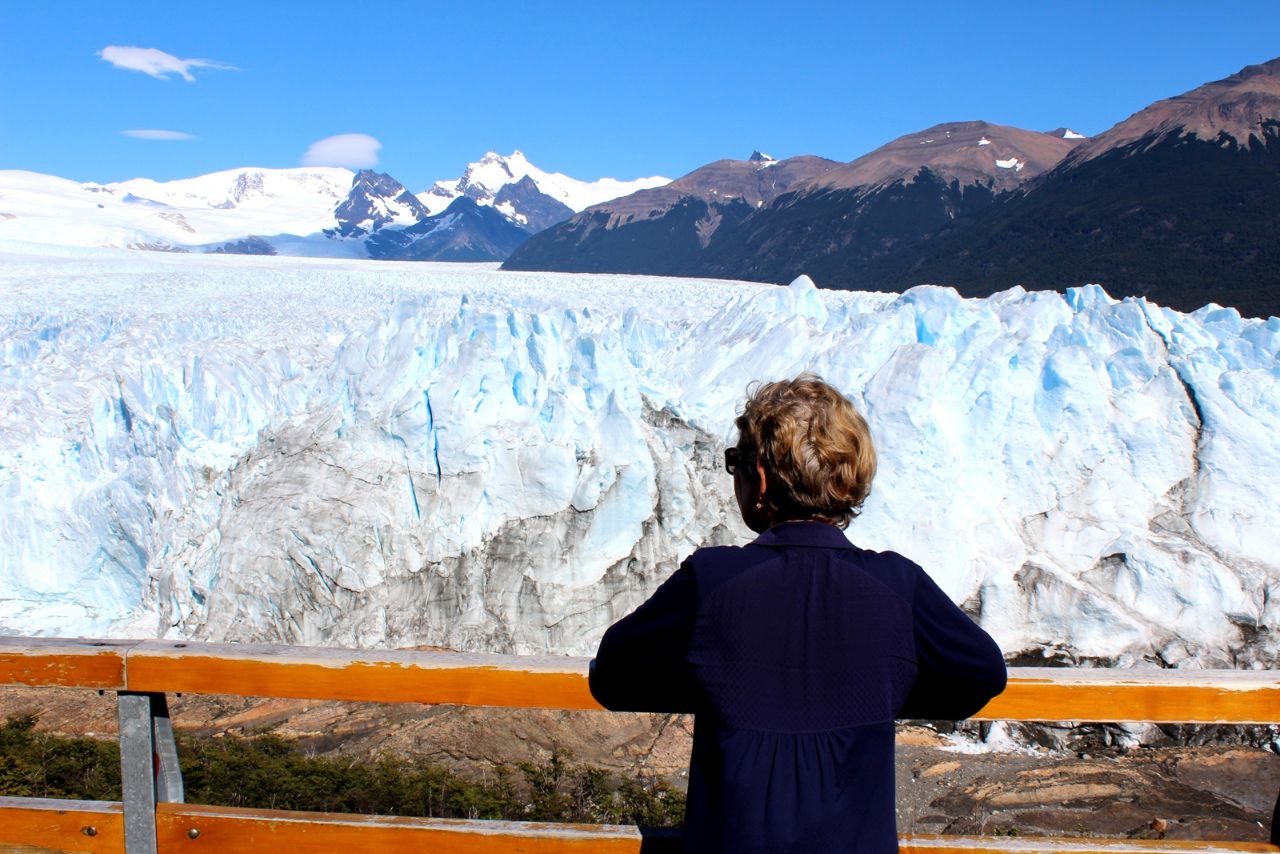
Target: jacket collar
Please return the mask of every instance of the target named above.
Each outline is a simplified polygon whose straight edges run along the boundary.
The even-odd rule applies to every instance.
[[[777,524],[758,536],[751,544],[770,547],[789,546],[846,549],[854,548],[841,529],[827,523],[815,521],[794,521]]]

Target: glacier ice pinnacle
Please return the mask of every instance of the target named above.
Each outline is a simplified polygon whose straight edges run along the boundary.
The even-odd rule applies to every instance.
[[[870,420],[882,460],[871,498],[847,534],[862,547],[899,549],[922,564],[1012,652],[1137,665],[1275,666],[1280,566],[1267,540],[1277,523],[1280,318],[1257,322],[1213,305],[1189,315],[1082,286],[1061,294],[1012,290],[974,301],[933,286],[896,294],[820,292],[803,276],[789,287],[642,277],[515,273],[458,265],[150,255],[94,250],[26,250],[10,243],[1,272],[5,411],[0,412],[0,633],[159,636],[365,646],[441,645],[470,650],[590,652],[605,627],[644,598],[696,546],[747,540],[718,461],[748,382],[814,370],[850,394]]]

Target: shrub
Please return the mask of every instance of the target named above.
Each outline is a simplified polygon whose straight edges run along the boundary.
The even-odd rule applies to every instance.
[[[477,782],[421,759],[385,755],[367,762],[344,756],[306,755],[294,741],[270,734],[248,738],[229,735],[220,738],[179,736],[179,753],[187,802],[237,807],[411,816],[679,826],[683,819],[685,796],[664,781],[617,777],[602,769],[572,763],[570,755],[556,750],[547,762],[519,764],[519,778],[511,768],[498,767],[494,775]],[[0,728],[0,796],[120,800],[119,750],[116,742],[54,736],[36,730],[36,714],[11,715]]]

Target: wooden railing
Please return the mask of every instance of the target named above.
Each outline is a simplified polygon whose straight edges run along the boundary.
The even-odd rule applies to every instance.
[[[123,798],[119,803],[0,797],[0,850],[114,852],[245,852],[275,849],[297,854],[355,849],[364,852],[419,850],[457,854],[477,852],[599,852],[609,854],[679,850],[677,834],[626,827],[342,815],[185,805],[165,697],[172,692],[328,700],[431,703],[528,708],[599,709],[587,690],[586,658],[395,651],[375,652],[259,645],[227,645],[156,641],[0,638],[0,685],[80,688],[117,692],[119,707]],[[1117,670],[1013,668],[1008,689],[975,717],[987,720],[1263,724],[1280,722],[1280,674],[1260,671]],[[901,838],[903,852],[1073,852],[1077,854],[1143,852],[1280,852],[1280,848],[1257,842],[1177,842],[1160,840],[1034,839],[909,835]]]

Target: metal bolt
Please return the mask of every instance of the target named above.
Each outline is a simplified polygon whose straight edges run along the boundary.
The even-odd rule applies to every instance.
[[[192,839],[198,838],[201,832],[196,828],[191,828],[188,832],[188,837]]]
[[[91,837],[96,836],[97,832],[96,828],[92,826],[84,826],[81,832],[86,836]]]

